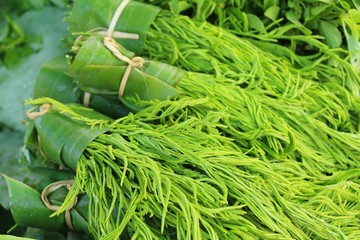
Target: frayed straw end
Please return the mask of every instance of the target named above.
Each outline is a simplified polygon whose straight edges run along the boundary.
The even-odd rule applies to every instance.
[[[48,103],[44,103],[46,104],[41,105],[38,112],[34,112],[34,109],[37,107],[34,107],[27,111],[26,114],[30,120],[34,120],[36,117],[41,116],[47,113],[52,106],[52,105]]]

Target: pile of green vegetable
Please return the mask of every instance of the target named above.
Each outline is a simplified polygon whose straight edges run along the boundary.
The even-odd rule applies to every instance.
[[[1,233],[35,238],[34,229],[45,238],[49,236],[64,239],[330,239],[360,239],[360,120],[359,15],[359,3],[352,1],[303,2],[295,1],[179,1],[77,0],[67,4],[65,20],[68,24],[68,33],[63,32],[61,54],[48,61],[44,60],[31,87],[33,100],[27,100],[23,111],[27,131],[14,134],[7,124],[0,132],[5,137],[15,135],[18,147],[23,146],[21,153],[3,156],[12,159],[19,173],[7,168],[1,171],[6,182],[9,199],[0,199],[1,204],[15,226]],[[25,49],[18,58],[26,58],[27,39],[15,22],[6,14],[8,30],[4,32],[4,44],[0,45],[0,58],[6,63],[2,70],[11,67],[7,50],[20,45]],[[65,1],[52,1],[58,7],[65,7]],[[11,41],[17,35],[23,43]]]

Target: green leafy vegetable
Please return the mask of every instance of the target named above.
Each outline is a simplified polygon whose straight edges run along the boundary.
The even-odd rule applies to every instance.
[[[308,192],[309,183],[296,178],[287,179],[267,166],[266,162],[248,157],[236,149],[231,139],[219,135],[210,130],[218,126],[219,113],[211,112],[203,119],[190,118],[180,121],[172,116],[174,112],[183,112],[185,104],[195,104],[187,100],[166,104],[155,105],[137,114],[122,118],[113,123],[107,123],[108,131],[99,135],[86,148],[77,162],[75,182],[60,212],[66,209],[78,193],[85,192],[90,196],[89,222],[91,231],[96,238],[113,239],[118,237],[125,231],[131,236],[166,239],[175,238],[198,238],[202,237],[216,239],[223,237],[234,239],[242,237],[275,239],[293,236],[305,237],[310,235],[322,238],[331,237],[343,238],[357,229],[357,219],[354,215],[340,226],[333,223],[332,219],[324,217],[321,211],[316,207],[301,200],[303,196],[321,198],[316,192]],[[85,117],[79,118],[75,108],[63,105],[51,99],[40,99],[30,102],[36,104],[51,103],[54,111],[64,115],[68,121],[79,121],[92,125],[98,121]],[[326,186],[316,185],[311,188],[316,189],[329,193]],[[165,121],[169,124],[163,125],[153,124],[154,121]],[[173,113],[163,111],[172,105]],[[332,184],[336,182],[336,177],[328,179]],[[355,185],[355,194],[359,194],[359,186]],[[57,124],[57,117],[52,119],[51,124]],[[56,116],[53,112],[49,112],[47,117]],[[326,201],[330,204],[335,200],[330,198]],[[355,205],[351,204],[344,208],[349,209]],[[293,187],[289,181],[299,184]],[[204,103],[197,102],[198,108]],[[45,115],[37,117],[42,119]]]

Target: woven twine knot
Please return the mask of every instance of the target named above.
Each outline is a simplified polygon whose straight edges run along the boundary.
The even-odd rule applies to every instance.
[[[137,56],[131,59],[124,55],[119,51],[120,45],[111,37],[104,37],[103,45],[115,56],[120,60],[124,62],[128,63],[128,65],[122,78],[121,81],[118,91],[118,96],[121,97],[123,96],[126,85],[132,69],[133,67],[137,68],[141,68],[143,65],[145,61],[142,57]]]
[[[66,187],[69,191],[74,182],[74,180],[62,180],[64,181],[60,181],[49,184],[48,186],[44,188],[41,194],[41,198],[45,206],[49,209],[53,211],[56,211],[60,209],[60,206],[54,205],[51,204],[48,199],[48,195],[49,195],[54,192],[61,187]],[[73,224],[72,223],[70,210],[76,205],[78,200],[77,196],[72,203],[65,211],[65,222],[67,226],[70,230],[74,230]]]
[[[33,120],[39,116],[41,116],[47,113],[50,109],[52,105],[48,103],[44,104],[39,107],[39,111],[38,112],[34,112],[34,110],[36,107],[31,108],[31,109],[26,112],[27,115],[30,120]]]
[[[137,57],[139,56],[132,58],[131,61],[131,65],[134,67],[139,68],[143,67],[144,62],[145,62],[143,58],[141,57]]]
[[[97,29],[91,30],[91,32],[95,32],[99,34],[104,36],[104,40],[103,43],[106,48],[114,55],[119,59],[129,64],[122,78],[118,91],[118,97],[122,97],[131,71],[133,67],[135,68],[139,68],[143,67],[144,62],[145,62],[143,58],[139,57],[135,57],[131,59],[121,54],[119,50],[120,46],[113,38],[128,39],[133,39],[135,40],[140,38],[139,34],[134,33],[130,33],[122,32],[115,31],[116,24],[123,11],[130,2],[130,0],[124,0],[120,2],[120,3],[114,14],[108,27],[107,31],[101,31]],[[83,106],[89,107],[90,102],[91,94],[85,91],[83,99]],[[76,43],[83,37],[79,36],[75,42]],[[78,47],[77,43],[73,45],[77,48]]]

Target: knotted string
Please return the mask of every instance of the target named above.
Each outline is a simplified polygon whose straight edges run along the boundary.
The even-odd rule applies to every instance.
[[[48,199],[48,195],[49,195],[54,192],[61,187],[65,187],[69,190],[74,183],[74,180],[64,180],[62,181],[55,182],[51,184],[50,184],[46,187],[43,190],[41,194],[41,198],[44,204],[47,208],[51,210],[56,211],[60,209],[60,206],[54,205],[51,204]],[[65,221],[67,226],[70,230],[74,230],[74,228],[72,223],[70,210],[77,204],[77,196],[72,203],[65,211]]]
[[[51,107],[51,104],[45,103],[47,104],[44,104],[39,107],[39,111],[38,112],[34,112],[34,110],[36,107],[31,108],[31,109],[26,112],[27,115],[30,120],[34,120],[36,117],[41,116],[47,113]]]
[[[115,56],[119,59],[127,63],[128,63],[128,65],[125,72],[123,76],[119,87],[118,94],[119,97],[123,96],[126,85],[132,69],[133,67],[140,68],[142,67],[144,63],[144,59],[140,57],[135,57],[131,59],[121,54],[122,53],[118,50],[119,46],[118,44],[113,38],[109,37],[105,37],[103,43],[106,48]]]
[[[91,94],[88,92],[84,92],[83,101],[83,105],[88,108],[90,106],[90,102]]]
[[[130,0],[123,0],[119,5],[114,14],[111,20],[106,32],[97,28],[90,31],[105,36],[103,43],[106,48],[110,51],[119,59],[129,64],[128,65],[122,78],[119,86],[118,93],[118,97],[122,97],[124,93],[131,71],[133,67],[139,68],[143,67],[144,59],[140,57],[135,57],[131,59],[121,54],[121,53],[118,49],[118,45],[113,38],[126,39],[139,39],[139,35],[137,34],[115,31],[116,25],[122,13],[126,7]],[[85,91],[83,99],[83,106],[89,107],[90,100],[91,94]],[[77,42],[80,41],[83,36],[79,36],[75,41],[75,46],[77,46]]]
[[[138,34],[122,32],[120,31],[114,31],[113,30],[111,38],[112,37],[116,39],[128,39],[137,40],[139,39],[139,35]],[[108,36],[108,30],[105,28],[95,28],[88,31],[86,32],[90,34],[93,33],[106,37],[104,36]],[[79,42],[87,35],[80,34],[75,40],[73,44],[73,50],[77,51],[79,47]],[[77,34],[79,33],[75,33],[73,34]]]
[[[132,69],[133,67],[140,68],[142,67],[144,63],[144,59],[140,57],[134,57],[133,59],[129,59],[129,58],[121,54],[122,53],[118,50],[119,46],[115,40],[113,38],[114,31],[116,24],[122,13],[125,8],[130,1],[131,0],[123,0],[119,5],[113,16],[108,28],[107,35],[104,39],[103,45],[107,48],[115,56],[119,59],[127,63],[128,63],[128,65],[120,83],[118,91],[118,97],[122,97]]]
[[[119,5],[112,18],[110,23],[108,27],[107,33],[107,37],[113,37],[114,30],[116,26],[116,24],[122,13],[125,8],[130,1],[131,0],[123,0]]]
[[[49,111],[52,106],[51,104],[47,103],[42,105],[41,105],[38,112],[34,112],[34,109],[37,107],[34,107],[30,109],[26,112],[27,115],[30,120],[34,120],[36,118],[45,114]],[[47,158],[42,149],[41,138],[40,140],[40,135],[37,136],[38,144],[39,145],[38,148],[40,153],[45,159]]]

